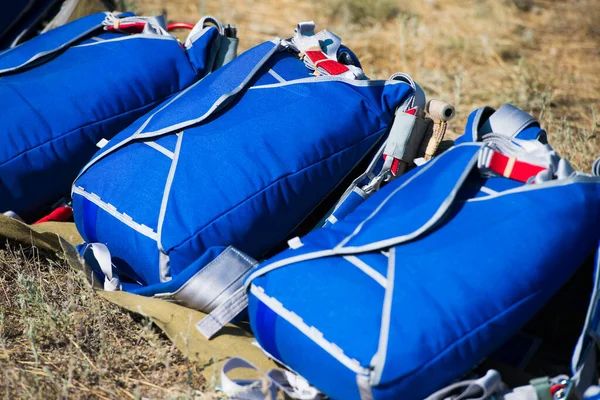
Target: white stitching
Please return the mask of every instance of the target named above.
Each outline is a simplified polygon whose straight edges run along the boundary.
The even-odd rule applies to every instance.
[[[300,316],[284,307],[281,302],[274,298],[267,295],[262,287],[251,285],[251,293],[255,296],[264,304],[296,328],[347,368],[356,373],[367,375],[370,371],[366,368],[361,366],[359,361],[346,355],[343,350],[336,344],[325,339],[323,333],[313,326],[307,325]]]
[[[103,201],[99,196],[94,193],[87,192],[82,186],[78,186],[73,188],[73,194],[77,194],[87,199],[123,223],[141,234],[150,238],[150,239],[157,240],[157,235],[153,229],[143,224],[136,223],[128,214],[118,212],[116,207]]]

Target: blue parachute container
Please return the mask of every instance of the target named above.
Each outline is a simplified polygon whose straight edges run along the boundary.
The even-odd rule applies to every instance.
[[[0,212],[12,211],[26,219],[34,218],[63,196],[68,196],[70,187],[78,172],[91,158],[97,150],[96,144],[103,139],[109,139],[156,105],[193,83],[217,66],[214,61],[221,48],[227,47],[222,35],[223,27],[203,27],[206,21],[202,20],[192,33],[184,47],[153,18],[133,17],[131,13],[122,15],[118,18],[108,12],[88,16],[48,32],[0,54],[0,115],[2,122],[0,154]],[[142,33],[127,33],[125,26],[143,27]],[[121,28],[113,29],[120,23]]]
[[[242,284],[245,275],[259,258],[288,238],[290,234],[329,194],[371,149],[385,138],[396,111],[411,107],[415,100],[413,86],[401,81],[375,81],[363,79],[362,71],[355,65],[343,65],[336,58],[353,61],[355,57],[328,31],[312,36],[332,43],[325,53],[318,51],[320,76],[313,76],[314,63],[299,59],[300,43],[278,40],[258,45],[139,120],[117,136],[91,160],[74,183],[72,193],[76,225],[86,242],[105,243],[111,253],[113,267],[102,268],[107,283],[115,272],[124,290],[143,295],[169,298],[194,308],[211,311]]]
[[[491,124],[490,135],[478,135],[482,143],[463,143],[388,184],[336,223],[289,242],[292,247],[257,267],[245,281],[249,294],[249,314],[252,330],[263,349],[334,399],[421,399],[463,375],[519,330],[534,315],[597,247],[600,231],[600,178],[573,171],[555,152],[541,142],[516,138],[530,126],[533,118],[520,111],[510,118],[503,118],[518,109],[505,105],[490,122],[491,108],[485,118],[467,127],[467,136],[480,133],[482,125]],[[542,131],[538,126],[531,137],[540,138]]]

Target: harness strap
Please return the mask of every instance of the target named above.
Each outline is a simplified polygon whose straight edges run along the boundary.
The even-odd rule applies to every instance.
[[[310,70],[314,70],[316,76],[323,75],[343,76],[351,79],[363,79],[365,76],[361,68],[353,65],[346,66],[338,61],[337,53],[341,45],[341,38],[326,29],[316,34],[314,21],[303,22],[298,24],[294,36],[291,41],[292,46],[299,52],[299,56]]]
[[[256,266],[257,262],[238,250],[230,246],[212,261],[203,267],[176,290],[171,293],[157,293],[153,297],[171,300],[188,307],[210,313],[195,326],[208,340],[212,337],[246,308],[248,301],[243,285],[244,280],[252,268]],[[96,266],[95,271],[100,272],[104,275],[104,291],[115,291],[122,290],[122,286],[112,264],[110,252],[105,244],[99,243],[86,244],[82,254],[87,264],[91,266]]]
[[[289,398],[296,400],[318,400],[324,398],[322,394],[316,389],[309,385],[307,381],[300,376],[289,371],[280,369],[272,369],[265,373],[255,366],[243,358],[235,357],[225,362],[221,371],[221,389],[230,399],[247,400],[260,400],[273,399],[277,398],[277,392],[282,391]],[[236,369],[249,369],[255,371],[259,374],[260,378],[252,380],[234,380],[227,375]]]
[[[121,286],[120,281],[117,275],[113,273],[113,267],[110,252],[104,243],[94,243],[92,244],[87,244],[83,251],[84,260],[90,265],[97,265],[104,276],[104,282],[103,286],[105,291],[116,291],[121,290]]]
[[[492,150],[490,156],[486,160],[486,164],[482,165],[490,170],[500,175],[510,179],[525,183],[532,177],[536,176],[538,173],[546,170],[546,168],[540,166],[517,160],[515,156],[507,156]]]
[[[534,124],[539,124],[535,118],[524,111],[510,104],[505,104],[492,114],[486,122],[482,125],[481,130],[482,134],[493,132],[511,138],[515,137],[526,128]]]

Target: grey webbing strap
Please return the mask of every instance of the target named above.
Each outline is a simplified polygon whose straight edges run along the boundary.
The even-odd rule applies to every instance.
[[[492,114],[488,120],[483,125],[481,131],[483,133],[491,132],[512,138],[514,137],[523,130],[534,123],[538,121],[532,116],[518,108],[510,104],[505,104]]]
[[[599,157],[593,162],[592,167],[592,175],[596,176],[600,176],[600,157]]]
[[[600,342],[598,336],[599,326],[597,326],[599,321],[600,305],[600,242],[596,254],[594,276],[595,280],[585,321],[583,328],[572,357],[571,365],[573,376],[573,380],[579,392],[583,393],[591,384],[597,384],[597,375],[596,354],[598,345]]]
[[[316,389],[311,386],[304,378],[290,371],[278,369],[272,369],[265,373],[248,361],[242,358],[234,357],[225,362],[221,370],[220,385],[223,392],[229,399],[246,400],[262,400],[279,398],[277,392],[283,392],[286,398],[297,400],[320,400],[325,397]],[[241,381],[230,378],[228,374],[237,369],[252,370],[259,374],[259,379]]]
[[[454,400],[465,400],[469,399],[476,400],[480,400],[487,399],[501,391],[506,390],[506,386],[502,381],[499,373],[495,370],[489,370],[484,377],[474,380],[468,380],[454,383],[434,393],[424,400],[444,400],[450,398]]]
[[[225,249],[219,256],[203,267],[178,289],[174,292],[158,294],[154,297],[171,299],[182,305],[205,312],[210,312],[216,309],[223,303],[227,302],[236,291],[243,286],[243,281],[248,272],[258,263],[242,252],[231,246]]]
[[[232,38],[224,36],[220,36],[219,39],[220,42],[218,48],[212,68],[213,71],[225,65],[234,59],[237,55],[239,40],[238,38]]]
[[[240,287],[236,291],[209,314],[196,324],[196,329],[204,336],[208,339],[210,339],[216,335],[223,327],[229,323],[243,311],[245,310],[248,305],[248,298],[244,287]]]

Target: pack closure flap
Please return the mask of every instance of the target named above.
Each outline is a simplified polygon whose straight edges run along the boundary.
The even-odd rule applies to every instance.
[[[268,262],[251,273],[244,283],[248,289],[253,280],[273,270],[299,262],[345,254],[357,255],[363,253],[386,249],[414,239],[426,233],[443,219],[455,200],[456,196],[469,174],[476,165],[482,144],[476,143],[469,143],[452,148],[436,158],[417,171],[384,198],[378,207],[362,220],[356,218],[357,211],[346,216],[345,222],[356,225],[354,231],[333,248],[311,247],[299,246],[292,256],[278,259]]]
[[[46,61],[58,53],[66,49],[95,31],[103,28],[103,21],[112,14],[106,12],[102,12],[84,17],[80,19],[76,20],[65,26],[56,28],[45,33],[36,40],[27,41],[20,45],[1,54],[0,55],[0,77],[10,73],[16,73],[23,69]],[[129,12],[119,15],[119,17],[130,16],[134,14]]]
[[[414,239],[425,233],[439,222],[446,214],[455,200],[457,193],[476,164],[481,144],[470,144],[455,147],[445,153],[432,162],[417,171],[387,196],[371,214],[358,224],[354,231],[334,248],[334,253],[339,254],[359,253],[378,250],[400,244]]]
[[[244,60],[225,66],[216,73],[211,74],[206,77],[151,115],[135,134],[139,137],[150,137],[180,131],[192,125],[198,124],[206,119],[212,114],[223,107],[240,93],[259,70],[271,57],[274,53],[281,49],[280,41],[275,42],[266,42],[238,56]],[[178,112],[174,113],[169,112],[169,107],[177,107]]]
[[[139,126],[135,132],[120,142],[110,143],[98,153],[80,172],[76,180],[82,175],[94,164],[109,154],[135,140],[156,137],[172,133],[180,132],[193,125],[201,123],[207,119],[214,113],[222,109],[242,91],[265,63],[277,52],[285,48],[282,44],[280,38],[270,42],[266,42],[251,49],[238,56],[239,62],[229,63],[215,72],[208,75],[171,99],[149,115],[141,125],[136,122],[134,126]],[[177,107],[177,112],[164,112],[174,105]]]

